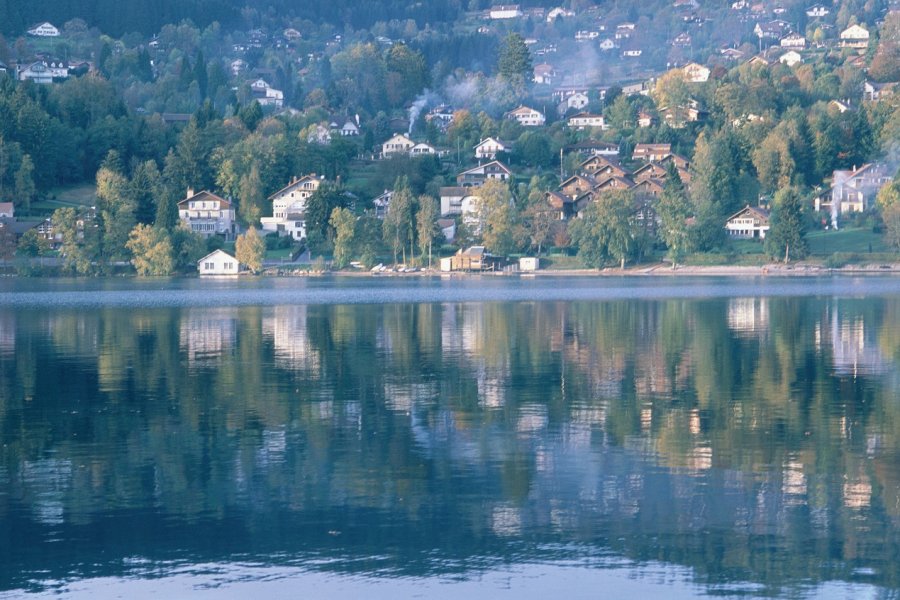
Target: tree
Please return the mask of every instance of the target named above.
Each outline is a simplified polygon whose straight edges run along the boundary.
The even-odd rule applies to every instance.
[[[161,276],[170,275],[174,270],[175,265],[172,241],[166,230],[155,228],[146,224],[137,224],[130,233],[126,246],[132,254],[131,262],[140,276]]]
[[[681,69],[673,69],[661,76],[658,80],[653,92],[654,99],[660,108],[667,108],[672,118],[672,124],[677,127],[683,125],[686,117],[688,105],[691,98],[686,75]]]
[[[265,254],[265,242],[252,225],[246,232],[238,237],[235,244],[236,258],[240,263],[245,265],[254,273],[258,273],[262,268],[263,261]]]
[[[632,230],[633,198],[630,192],[622,190],[616,190],[601,194],[586,207],[582,218],[574,221],[571,228],[573,242],[578,246],[578,255],[587,266],[601,268],[611,261],[619,262],[623,270],[627,259],[633,251],[634,241]]]
[[[519,221],[518,211],[514,204],[507,184],[501,180],[491,179],[477,190],[477,205],[478,221],[481,237],[484,245],[494,253],[501,255],[506,255],[515,250],[516,231]]]
[[[259,170],[258,163],[254,162],[248,174],[241,177],[240,190],[240,207],[239,205],[241,219],[248,225],[257,225],[262,214],[266,198],[264,192]]]
[[[130,233],[136,222],[136,208],[133,200],[128,193],[128,181],[122,174],[107,167],[102,167],[97,174],[97,182],[96,195],[99,201],[98,212],[102,236],[102,257],[111,261],[123,260],[127,258],[126,244]]]
[[[78,274],[90,274],[95,272],[97,263],[100,253],[100,232],[96,217],[93,213],[86,213],[79,215],[73,207],[59,208],[54,212],[51,219],[54,225],[54,231],[61,239],[59,253],[62,260],[62,269],[67,272]]]
[[[33,176],[34,168],[31,158],[27,153],[22,158],[21,164],[15,176],[15,203],[17,208],[21,208],[29,211],[32,200],[36,197],[36,189]]]
[[[306,206],[306,227],[307,235],[310,245],[317,246],[324,243],[330,236],[329,219],[334,208],[346,206],[346,198],[341,188],[333,183],[323,182],[313,194],[308,198]]]
[[[355,240],[356,216],[348,208],[333,208],[330,219],[330,226],[335,231],[334,250],[334,263],[337,268],[343,268],[348,264],[352,255]]]
[[[776,259],[783,257],[784,262],[788,263],[791,259],[803,259],[808,253],[808,248],[805,236],[806,230],[803,211],[804,203],[803,198],[798,189],[793,187],[789,187],[780,190],[775,194],[773,210],[770,219],[770,229],[767,235],[765,244],[766,252],[771,258]]]
[[[660,220],[660,227],[659,234],[667,247],[668,254],[674,269],[687,251],[690,241],[688,219],[691,215],[692,206],[686,192],[682,181],[672,162],[669,162],[665,185],[657,206],[657,213]]]
[[[498,63],[498,75],[515,90],[524,91],[526,86],[533,79],[533,68],[530,53],[522,36],[517,33],[509,33],[505,39],[500,49]]]
[[[430,269],[432,265],[432,255],[433,243],[435,239],[440,233],[437,226],[437,219],[439,216],[439,211],[437,201],[429,195],[421,195],[418,199],[418,210],[416,216],[416,230],[417,240],[421,253],[424,255],[426,248],[428,253],[428,268]]]
[[[397,179],[383,224],[383,233],[384,241],[392,248],[395,264],[399,254],[402,250],[404,264],[407,260],[406,249],[408,245],[411,250],[415,236],[415,203],[413,195],[409,187],[407,178],[404,176]]]
[[[900,203],[893,203],[882,209],[882,216],[885,226],[885,237],[887,244],[900,252]]]
[[[171,230],[178,224],[179,219],[176,196],[167,185],[158,187],[158,194],[156,212],[154,223],[154,227]]]
[[[128,185],[128,192],[135,206],[135,217],[139,223],[148,224],[154,222],[157,211],[157,205],[158,199],[161,194],[161,176],[154,160],[149,160],[136,165]]]
[[[38,233],[36,229],[30,229],[24,233],[19,241],[17,251],[24,256],[32,257],[45,256],[50,252],[51,248],[50,242],[43,236]]]
[[[247,128],[249,131],[254,131],[263,117],[263,111],[258,101],[254,99],[254,100],[242,108],[240,110],[238,116]]]

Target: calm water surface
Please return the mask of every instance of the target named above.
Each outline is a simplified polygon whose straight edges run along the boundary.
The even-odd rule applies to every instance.
[[[348,279],[0,281],[0,597],[142,598],[146,597],[273,598],[549,598],[726,596],[884,598],[900,595],[900,278],[658,278],[414,279],[369,277]]]

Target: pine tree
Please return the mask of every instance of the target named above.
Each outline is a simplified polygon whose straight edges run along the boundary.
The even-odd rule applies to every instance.
[[[786,264],[792,259],[803,259],[808,253],[808,248],[806,240],[806,227],[804,221],[803,208],[804,204],[802,196],[796,188],[790,187],[777,191],[774,200],[774,208],[770,218],[770,229],[767,235],[765,244],[766,252],[772,259],[782,258]]]

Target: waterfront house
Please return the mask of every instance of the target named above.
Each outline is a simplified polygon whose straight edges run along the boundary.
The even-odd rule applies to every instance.
[[[261,223],[263,231],[276,232],[280,235],[288,235],[297,240],[306,238],[306,218],[305,214],[307,201],[322,184],[323,179],[314,174],[310,174],[300,178],[294,177],[290,183],[270,196],[269,200],[272,204],[274,216],[261,218]]]
[[[235,234],[235,210],[230,202],[206,190],[195,194],[192,189],[188,188],[187,197],[178,203],[179,218],[187,225],[190,230],[207,238],[216,235],[222,236],[227,240],[233,239]]]
[[[224,276],[237,275],[239,272],[239,264],[236,258],[220,249],[218,249],[200,259],[197,264],[198,271],[201,276]]]
[[[725,228],[730,237],[742,239],[764,239],[770,227],[769,222],[770,215],[768,210],[748,205],[733,215],[726,221]]]

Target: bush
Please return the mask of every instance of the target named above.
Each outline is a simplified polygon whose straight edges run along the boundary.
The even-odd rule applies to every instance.
[[[835,269],[841,268],[852,262],[854,262],[859,259],[855,253],[844,253],[836,252],[826,258],[823,264],[826,268]]]

